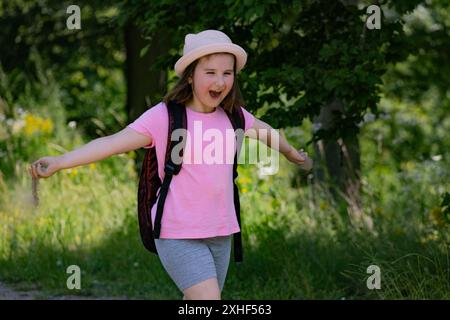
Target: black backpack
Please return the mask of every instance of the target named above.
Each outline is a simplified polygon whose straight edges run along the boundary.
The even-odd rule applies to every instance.
[[[163,211],[165,201],[173,175],[177,175],[181,169],[182,163],[177,164],[173,162],[170,156],[175,145],[182,142],[182,147],[179,155],[182,157],[186,139],[182,135],[178,141],[171,141],[172,132],[177,129],[182,128],[187,129],[187,119],[185,106],[174,101],[170,101],[167,106],[169,118],[168,140],[165,158],[164,178],[162,182],[158,174],[158,165],[155,147],[147,149],[144,158],[141,170],[138,188],[138,216],[141,239],[146,249],[153,253],[158,254],[155,245],[154,239],[159,239],[161,227],[161,222]],[[234,156],[233,173],[234,204],[238,223],[241,229],[239,192],[235,181],[238,176],[237,169],[237,161],[242,143],[243,139],[243,135],[237,134],[237,151]],[[245,119],[241,108],[237,108],[233,113],[226,112],[234,130],[240,129],[244,130],[245,126]],[[243,260],[241,232],[233,234],[234,252],[234,257],[236,262],[242,262]],[[159,197],[155,220],[155,227],[152,228],[151,209]]]

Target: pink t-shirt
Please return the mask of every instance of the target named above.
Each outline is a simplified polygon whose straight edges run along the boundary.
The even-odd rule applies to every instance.
[[[175,239],[188,238],[203,238],[229,235],[240,231],[234,207],[232,175],[233,167],[233,160],[236,147],[234,139],[235,135],[231,134],[232,139],[226,139],[233,131],[232,125],[223,109],[219,106],[213,113],[200,113],[186,107],[188,139],[186,143],[182,167],[178,175],[173,177],[165,203],[161,224],[160,238],[171,238]],[[152,137],[152,143],[144,148],[156,147],[159,176],[162,182],[164,176],[164,163],[167,144],[168,126],[168,116],[167,109],[164,103],[160,103],[146,111],[141,116],[128,126],[140,133]],[[245,119],[245,131],[252,127],[255,120],[254,116],[242,107]],[[154,222],[156,214],[157,202],[151,209],[152,222]],[[223,137],[223,144],[218,140],[217,133]],[[221,148],[212,148],[213,143]]]

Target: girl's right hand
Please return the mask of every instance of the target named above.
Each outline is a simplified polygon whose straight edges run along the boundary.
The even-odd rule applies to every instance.
[[[54,174],[56,172],[60,170],[61,168],[60,166],[61,158],[57,156],[50,156],[48,157],[44,157],[32,163],[30,167],[29,166],[29,171],[30,175],[34,178],[47,178]]]

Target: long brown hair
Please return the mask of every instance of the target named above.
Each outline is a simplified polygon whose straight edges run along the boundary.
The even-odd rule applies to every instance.
[[[194,61],[186,67],[181,77],[177,82],[173,88],[163,97],[163,102],[167,105],[171,99],[181,104],[185,104],[193,98],[193,94],[191,85],[188,80],[193,76],[195,69],[198,63],[201,58],[210,56],[211,54],[202,57]],[[236,58],[233,54],[234,60],[234,68],[233,66],[234,78],[233,85],[230,91],[221,103],[220,106],[226,111],[230,113],[234,110],[239,107],[244,106],[244,101],[237,81],[236,68]]]

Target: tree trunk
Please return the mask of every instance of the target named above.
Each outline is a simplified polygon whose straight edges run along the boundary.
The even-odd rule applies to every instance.
[[[167,72],[164,70],[151,69],[151,67],[161,55],[166,55],[169,50],[166,31],[157,32],[153,35],[151,40],[147,40],[142,37],[139,30],[133,22],[129,22],[126,27],[125,33],[126,51],[126,68],[127,90],[127,113],[130,121],[134,120],[150,107],[158,102],[166,92]],[[141,58],[141,52],[147,45],[151,46]]]
[[[361,199],[361,177],[360,148],[357,134],[337,139],[320,140],[314,144],[315,156],[316,156],[314,174],[318,183],[327,187],[335,201],[340,205],[344,206],[352,224],[359,227],[365,227],[372,228],[372,220],[363,213]],[[314,118],[314,129],[322,128],[326,130],[333,127],[335,123],[340,117],[343,111],[342,103],[336,101],[321,108],[320,115]]]
[[[127,103],[126,108],[129,122],[133,121],[149,108],[159,102],[166,92],[167,76],[166,70],[159,70],[151,67],[161,55],[166,55],[169,49],[169,41],[166,40],[168,36],[168,31],[164,30],[160,30],[154,33],[151,40],[144,39],[136,25],[131,20],[125,28],[126,62],[127,98]],[[141,165],[144,154],[142,150],[137,153],[136,161],[137,171],[140,172]],[[148,45],[150,45],[145,54],[141,56],[141,51]]]

